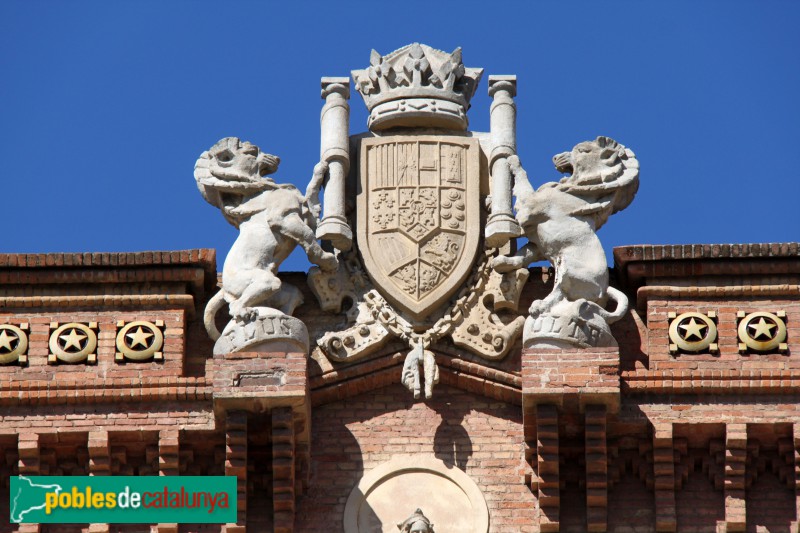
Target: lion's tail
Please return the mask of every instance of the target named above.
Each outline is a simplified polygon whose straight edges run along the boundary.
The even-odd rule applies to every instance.
[[[204,323],[206,330],[211,338],[215,341],[219,339],[221,335],[220,331],[216,328],[215,319],[216,315],[225,303],[224,296],[224,291],[220,289],[209,301],[204,312]]]
[[[319,195],[325,176],[325,172],[315,172],[312,176],[311,180],[307,187],[304,199],[306,204],[312,213],[316,222],[319,223],[321,211]]]
[[[613,312],[610,312],[603,310],[601,314],[608,324],[613,324],[622,318],[626,313],[628,309],[628,304],[629,302],[627,296],[622,292],[612,287],[607,287],[607,293],[610,298],[615,301],[616,306]]]

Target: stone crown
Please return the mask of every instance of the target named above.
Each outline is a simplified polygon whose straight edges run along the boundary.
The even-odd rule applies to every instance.
[[[363,98],[370,112],[368,126],[371,131],[394,127],[439,127],[448,129],[465,130],[468,124],[466,113],[484,69],[465,68],[462,62],[462,53],[460,47],[451,53],[444,52],[419,43],[413,43],[382,57],[376,50],[371,51],[370,66],[366,69],[353,71],[352,75],[356,88]]]

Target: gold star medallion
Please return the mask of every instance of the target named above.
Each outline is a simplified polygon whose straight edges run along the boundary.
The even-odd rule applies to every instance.
[[[706,351],[717,353],[717,328],[712,318],[716,316],[712,311],[706,315],[695,312],[688,312],[679,314],[670,311],[669,316],[670,322],[669,326],[670,352],[675,354],[681,351],[694,353]]]
[[[62,347],[65,351],[71,349],[69,348],[74,348],[74,350],[79,351],[82,349],[80,342],[89,337],[87,335],[83,335],[77,332],[76,328],[72,328],[68,334],[58,336],[60,337],[58,338],[64,342]]]
[[[163,358],[162,351],[164,339],[162,331],[163,321],[158,320],[154,322],[145,321],[117,322],[118,330],[116,341],[117,354],[114,360],[121,362],[126,359],[134,361],[144,361],[152,358],[159,360]]]
[[[145,332],[142,327],[143,326],[139,326],[136,332],[126,334],[126,336],[130,341],[130,347],[134,348],[137,346],[148,347],[148,339],[155,336],[155,333]]]
[[[19,337],[13,334],[9,335],[7,329],[3,329],[0,332],[0,348],[7,350],[7,352],[13,351],[12,343],[19,340]]]
[[[788,349],[786,342],[787,332],[784,312],[773,313],[765,312],[756,312],[747,314],[743,311],[739,311],[736,316],[740,319],[738,324],[739,350],[742,354],[750,350],[757,352],[779,351],[784,352]]]
[[[764,317],[762,316],[757,324],[752,321],[748,324],[748,328],[754,331],[753,338],[757,339],[764,336],[766,341],[772,338],[771,331],[779,326],[773,323],[768,323]]]
[[[25,365],[27,362],[28,337],[23,329],[28,329],[27,323],[18,326],[7,324],[0,324],[0,364],[6,364],[14,362],[18,362]]]
[[[96,359],[97,335],[95,330],[97,326],[96,322],[86,323],[73,322],[61,325],[57,323],[51,323],[51,334],[49,343],[50,351],[48,362],[53,364],[59,361],[69,363],[79,363],[83,362],[94,363]]]
[[[677,326],[681,329],[685,330],[684,340],[688,340],[692,337],[696,337],[698,339],[703,339],[702,331],[709,328],[705,324],[696,322],[695,317],[691,317],[688,322],[685,321]]]

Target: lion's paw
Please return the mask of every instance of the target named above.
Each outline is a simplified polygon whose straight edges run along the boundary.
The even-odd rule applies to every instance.
[[[237,322],[242,324],[246,323],[251,322],[258,318],[258,311],[256,308],[248,307],[237,307],[235,310],[233,304],[231,307],[231,315]]]
[[[510,256],[499,256],[492,258],[490,266],[498,272],[503,273],[518,269],[523,266],[521,258]]]
[[[531,317],[537,317],[543,314],[549,310],[550,306],[545,300],[536,300],[530,305],[528,312]]]
[[[317,263],[321,270],[325,272],[335,272],[338,268],[338,261],[335,255],[336,254],[325,252],[320,257]]]

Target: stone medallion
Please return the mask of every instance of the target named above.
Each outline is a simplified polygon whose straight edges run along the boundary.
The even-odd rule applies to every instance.
[[[460,469],[448,466],[434,457],[400,456],[375,468],[365,475],[349,496],[345,509],[343,526],[346,533],[397,532],[398,528],[416,509],[421,509],[429,521],[434,524],[436,533],[486,533],[489,528],[489,511],[483,495],[476,483]]]

